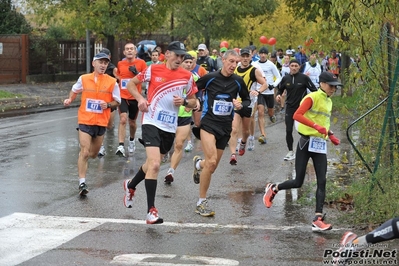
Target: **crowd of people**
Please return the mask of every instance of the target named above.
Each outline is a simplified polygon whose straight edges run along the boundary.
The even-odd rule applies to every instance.
[[[143,180],[147,196],[147,224],[158,224],[163,222],[154,204],[160,167],[163,157],[174,147],[169,168],[164,178],[164,183],[170,185],[175,179],[174,174],[182,157],[183,150],[192,151],[191,133],[200,140],[203,156],[193,156],[193,181],[200,186],[195,212],[204,217],[213,216],[215,212],[208,202],[207,195],[212,176],[219,164],[226,146],[231,152],[229,164],[238,165],[237,155],[243,156],[246,150],[251,151],[255,149],[255,114],[258,113],[259,145],[267,144],[265,116],[269,116],[270,123],[276,123],[275,107],[278,103],[285,116],[287,155],[282,159],[288,161],[295,160],[296,178],[278,184],[270,182],[266,185],[262,203],[269,209],[277,193],[282,190],[301,187],[304,181],[308,160],[312,158],[317,180],[315,216],[311,224],[313,231],[331,230],[332,225],[324,221],[323,206],[326,193],[327,141],[339,146],[340,142],[330,128],[332,105],[331,97],[340,85],[340,57],[334,49],[330,56],[321,58],[315,50],[307,54],[301,45],[296,52],[290,48],[285,51],[279,49],[269,54],[268,47],[261,47],[258,53],[255,46],[243,47],[238,51],[224,47],[213,50],[210,56],[206,44],[199,44],[197,50],[187,51],[183,43],[175,41],[168,45],[164,55],[158,46],[145,61],[139,57],[138,48],[132,43],[126,43],[123,53],[125,57],[116,66],[110,63],[111,53],[105,48],[93,57],[93,73],[81,76],[73,86],[69,96],[63,103],[66,107],[75,99],[78,93],[82,93],[81,104],[78,113],[80,153],[78,159],[79,194],[85,196],[88,192],[86,177],[88,159],[106,155],[102,144],[105,131],[113,125],[112,114],[119,113],[118,139],[116,155],[126,157],[125,141],[130,155],[136,150],[136,121],[141,111],[142,138],[138,140],[145,146],[146,159],[133,178],[124,181],[124,206],[132,208],[137,187]],[[357,241],[362,243],[371,240],[366,237],[357,239],[354,233],[345,233],[343,242]],[[294,123],[300,136],[295,152],[293,132]],[[126,139],[126,128],[129,124],[129,137]],[[144,83],[147,92],[141,91]],[[183,149],[186,140],[188,145]]]

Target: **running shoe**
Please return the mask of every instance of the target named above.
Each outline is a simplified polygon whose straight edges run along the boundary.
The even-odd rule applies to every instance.
[[[285,157],[284,156],[284,161],[290,161],[295,159],[295,155],[294,151],[289,151]]]
[[[312,224],[312,231],[323,231],[330,230],[332,229],[332,225],[324,222],[325,214],[322,216],[316,216],[313,221]]]
[[[159,224],[163,223],[163,219],[159,217],[158,212],[158,210],[154,207],[152,207],[147,215],[146,222],[148,224]]]
[[[277,192],[272,189],[277,185],[270,183],[266,184],[265,193],[263,197],[263,202],[266,207],[269,208],[272,206],[273,200]]]
[[[285,114],[285,109],[283,108],[285,107],[281,108],[280,113],[281,114]]]
[[[248,151],[253,151],[254,149],[255,143],[253,135],[252,137],[249,137],[248,140]]]
[[[230,158],[230,164],[233,165],[237,165],[237,161],[236,154],[232,154]]]
[[[129,153],[134,153],[136,148],[135,141],[133,140],[134,141],[129,141],[129,145],[128,149]]]
[[[241,138],[239,138],[238,140],[237,138],[236,152],[238,152],[240,147],[241,142]]]
[[[105,147],[102,145],[99,151],[98,156],[98,157],[102,157],[106,155]]]
[[[241,143],[240,142],[239,151],[238,152],[240,156],[243,156],[245,154],[246,142],[245,144]]]
[[[272,116],[270,116],[270,121],[273,123],[277,122],[276,121],[276,116],[274,115]]]
[[[260,143],[261,144],[266,144],[267,142],[266,137],[263,135],[261,135],[258,139],[258,140]]]
[[[123,145],[119,145],[117,149],[115,154],[120,156],[122,157],[126,157],[125,154],[125,150]]]
[[[215,214],[215,212],[209,208],[207,200],[203,200],[199,205],[197,205],[195,212],[200,215],[206,217],[214,216]]]
[[[164,183],[170,185],[174,180],[172,173],[168,173],[165,177],[164,179]]]
[[[193,150],[193,146],[191,142],[192,141],[189,141],[186,146],[184,150],[186,151],[184,152],[191,152]]]
[[[194,166],[193,175],[193,179],[195,184],[199,184],[200,182],[200,178],[201,168],[199,171],[196,166],[198,161],[202,160],[200,156],[196,155],[198,156],[194,156],[193,161]]]
[[[132,208],[133,202],[133,198],[135,193],[135,189],[129,188],[128,187],[129,182],[130,184],[130,180],[128,179],[124,181],[123,185],[125,193],[124,198],[124,206],[127,208]]]
[[[87,194],[88,194],[89,191],[87,185],[85,183],[81,183],[79,186],[79,195],[84,196]]]
[[[169,152],[165,154],[161,161],[161,163],[167,163],[169,159]]]
[[[349,232],[345,232],[342,237],[340,242],[339,249],[335,251],[338,252],[340,254],[345,251],[348,250],[352,251],[352,252],[357,250],[356,246],[352,244],[353,242],[357,237],[357,235],[352,232],[348,231]],[[336,256],[338,257],[333,257],[333,260],[335,264],[340,265],[346,265],[346,262],[352,258],[348,257],[344,257]]]

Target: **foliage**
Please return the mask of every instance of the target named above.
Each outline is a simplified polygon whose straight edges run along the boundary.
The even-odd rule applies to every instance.
[[[209,48],[211,40],[218,40],[227,39],[238,40],[248,36],[249,30],[243,22],[244,19],[252,18],[266,14],[270,15],[277,8],[277,2],[274,0],[258,0],[254,1],[232,0],[218,0],[194,1],[186,1],[184,5],[175,5],[174,15],[176,19],[176,25],[172,32],[173,35],[182,38],[190,37],[187,40],[188,45],[193,48],[200,43],[205,43]]]
[[[0,90],[0,99],[11,98],[15,98],[22,97],[22,95],[21,94],[17,94],[5,91]]]
[[[23,15],[16,11],[15,7],[12,5],[11,0],[0,0],[0,34],[28,34],[33,30]]]
[[[170,7],[171,2],[175,3],[181,1],[163,0],[143,1],[121,0],[72,0],[68,1],[38,0],[32,0],[28,2],[30,7],[35,12],[38,23],[45,23],[48,25],[52,24],[65,26],[72,35],[77,39],[84,38],[86,29],[88,29],[99,38],[106,38],[113,35],[116,39],[130,39],[135,37],[144,32],[149,32],[161,26],[167,14],[168,7]]]

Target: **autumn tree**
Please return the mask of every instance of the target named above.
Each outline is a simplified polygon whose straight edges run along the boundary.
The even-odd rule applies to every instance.
[[[114,52],[113,45],[115,39],[132,39],[140,35],[145,32],[149,32],[160,27],[164,23],[172,2],[177,4],[181,0],[160,0],[144,1],[122,0],[63,0],[59,1],[51,0],[30,0],[29,7],[35,12],[36,18],[39,23],[62,25],[68,29],[76,38],[84,38],[86,29],[90,30],[93,33],[99,38],[107,39],[107,45],[110,50]]]
[[[19,13],[12,4],[10,0],[0,0],[0,34],[29,34],[32,30],[31,26],[26,20],[23,14]]]
[[[277,7],[277,0],[255,0],[251,1],[237,0],[213,0],[195,1],[189,0],[183,5],[175,5],[175,10],[174,15],[176,22],[172,34],[184,38],[188,36],[193,47],[199,43],[205,43],[209,48],[211,40],[232,39],[239,39],[245,36],[247,37],[250,30],[244,26],[243,20],[249,17],[256,17],[265,14],[271,14]]]

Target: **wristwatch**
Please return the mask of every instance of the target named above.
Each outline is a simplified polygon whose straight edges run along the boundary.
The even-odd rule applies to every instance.
[[[107,103],[107,108],[111,108],[111,103]]]

